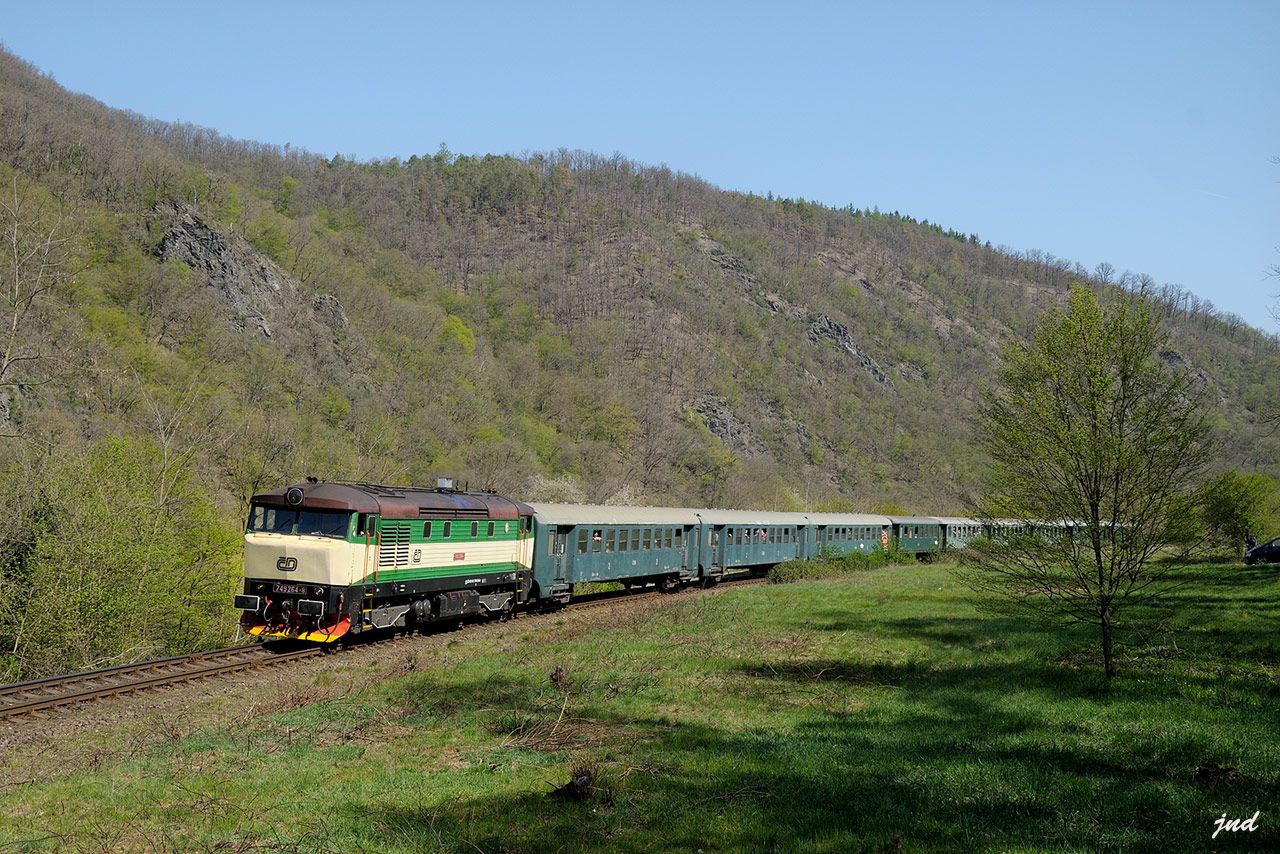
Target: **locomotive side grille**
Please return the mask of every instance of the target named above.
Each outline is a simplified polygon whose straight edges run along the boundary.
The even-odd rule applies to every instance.
[[[407,566],[409,562],[409,546],[410,534],[408,522],[391,522],[383,521],[380,530],[380,544],[379,567],[398,567]]]
[[[420,516],[424,518],[445,519],[485,520],[489,518],[489,512],[487,508],[455,508],[419,507]]]

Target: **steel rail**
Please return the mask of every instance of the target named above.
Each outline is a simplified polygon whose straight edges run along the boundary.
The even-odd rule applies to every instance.
[[[48,677],[0,686],[0,720],[23,717],[75,706],[113,696],[133,694],[141,691],[290,662],[325,654],[332,648],[315,646],[282,651],[274,644],[257,644],[249,646],[228,647],[190,654]],[[665,591],[641,590],[610,591],[574,601],[552,613],[589,608],[671,595]],[[766,583],[766,579],[746,577],[726,579],[716,586],[738,587]],[[403,638],[406,632],[371,638],[350,649],[393,642]]]

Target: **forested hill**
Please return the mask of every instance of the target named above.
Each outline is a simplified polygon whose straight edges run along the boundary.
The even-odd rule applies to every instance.
[[[1277,397],[1276,342],[1185,292],[1108,270],[1090,271],[1042,252],[1013,253],[909,217],[725,192],[679,172],[576,152],[513,157],[435,155],[365,164],[228,139],[215,132],[128,115],[66,91],[7,53],[0,58],[0,164],[10,208],[16,186],[19,223],[61,240],[50,257],[63,265],[21,323],[19,346],[42,357],[5,366],[7,427],[71,454],[112,433],[170,449],[219,508],[235,513],[255,488],[304,476],[418,483],[442,473],[525,497],[783,507],[843,506],[955,511],[982,462],[968,446],[967,416],[1003,345],[1077,280],[1149,288],[1161,296],[1173,335],[1167,359],[1200,375],[1219,409],[1228,462],[1251,466],[1274,464],[1278,447],[1257,429],[1258,409]],[[32,442],[9,442],[9,458],[29,454]]]
[[[1014,253],[906,216],[725,192],[682,173],[579,152],[514,157],[431,155],[368,164],[225,138],[210,130],[140,118],[70,93],[10,54],[0,53],[0,230],[3,236],[0,366],[0,650],[0,675],[27,674],[226,641],[245,502],[255,491],[305,477],[419,484],[443,474],[522,498],[776,508],[959,511],[984,462],[970,446],[969,416],[1005,342],[1026,333],[1037,313],[1062,298],[1072,281],[1147,289],[1158,294],[1172,334],[1166,360],[1199,376],[1218,412],[1224,465],[1274,469],[1280,445],[1259,426],[1259,413],[1278,399],[1280,356],[1275,340],[1183,292],[1106,269],[1090,272],[1041,252]]]

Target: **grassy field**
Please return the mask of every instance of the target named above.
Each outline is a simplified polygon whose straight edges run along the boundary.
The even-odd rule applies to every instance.
[[[628,614],[605,610],[596,621],[540,617],[479,638],[460,633],[440,647],[368,673],[335,668],[289,684],[274,702],[251,703],[254,692],[218,700],[244,712],[184,731],[171,717],[12,751],[0,803],[0,849],[337,851],[738,850],[1277,850],[1280,824],[1280,572],[1211,565],[1185,569],[1186,586],[1127,635],[1117,682],[1105,687],[1087,633],[1047,635],[1029,624],[981,613],[943,567],[886,567],[841,579],[726,590]],[[1218,816],[1247,817],[1261,810],[1257,831],[1211,835]],[[86,749],[131,738],[141,739],[134,749]],[[575,775],[578,790],[551,794]]]

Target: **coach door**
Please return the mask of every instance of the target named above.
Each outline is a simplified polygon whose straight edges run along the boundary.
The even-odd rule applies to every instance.
[[[565,564],[566,558],[568,532],[564,527],[558,526],[551,526],[548,532],[552,550],[552,559],[554,566],[554,577],[556,581],[564,581],[566,570]]]

